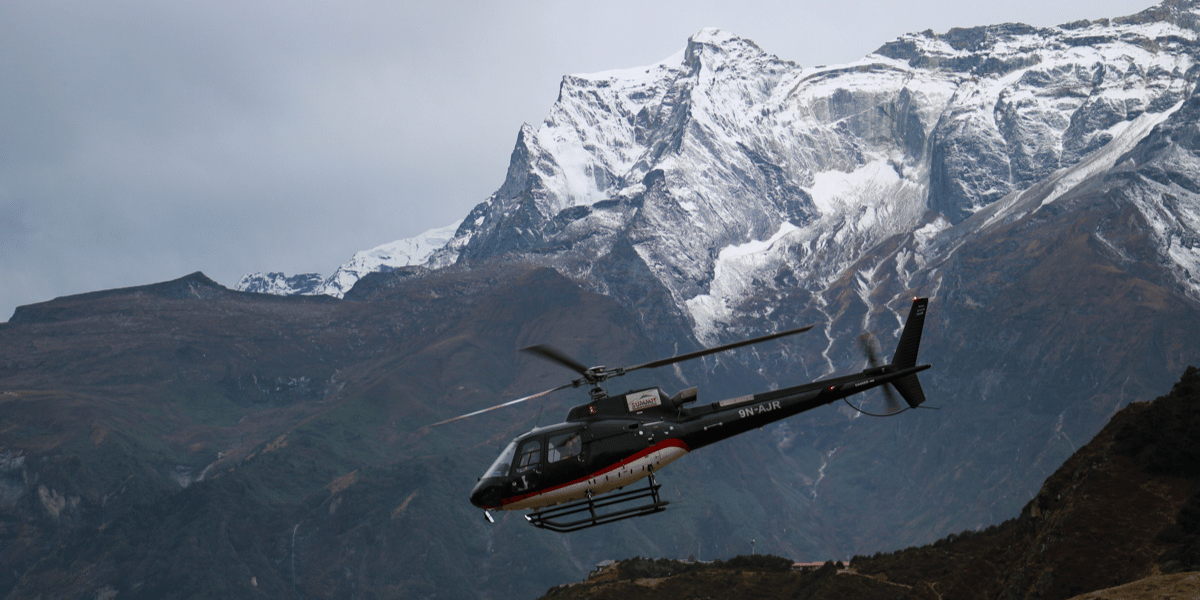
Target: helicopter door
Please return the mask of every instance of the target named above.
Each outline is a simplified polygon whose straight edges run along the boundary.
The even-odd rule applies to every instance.
[[[584,450],[582,439],[582,428],[550,434],[547,440],[545,482],[549,484],[554,484],[573,479],[581,475],[586,469]]]
[[[571,459],[582,460],[582,454],[583,446],[581,437],[581,433],[578,429],[551,435],[548,440],[548,450],[547,455],[548,463],[552,464]]]
[[[515,491],[522,492],[537,486],[542,472],[542,445],[543,441],[540,437],[527,440],[519,447],[514,464],[514,478],[513,485]]]

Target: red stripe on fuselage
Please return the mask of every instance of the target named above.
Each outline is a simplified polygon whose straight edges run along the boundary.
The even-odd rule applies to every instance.
[[[681,439],[668,439],[626,458],[621,461],[593,473],[568,482],[529,493],[501,499],[500,502],[501,506],[518,502],[569,486],[574,485],[593,478],[597,478],[613,471],[617,470],[626,465],[642,458],[656,451],[669,447],[677,447],[689,453],[691,449]]]

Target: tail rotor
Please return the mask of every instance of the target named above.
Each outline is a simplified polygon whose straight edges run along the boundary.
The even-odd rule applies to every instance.
[[[880,369],[888,365],[880,359],[879,344],[876,338],[868,333],[864,333],[858,337],[858,342],[872,369]],[[888,416],[903,411],[904,407],[896,396],[891,383],[885,383],[882,387],[886,403],[886,408],[884,415]]]

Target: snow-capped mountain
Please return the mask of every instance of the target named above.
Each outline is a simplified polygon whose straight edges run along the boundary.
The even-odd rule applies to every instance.
[[[1190,2],[1168,2],[1131,17],[1042,28],[1013,24],[904,35],[855,64],[806,68],[770,55],[750,41],[713,28],[696,33],[681,52],[651,66],[565,77],[551,113],[539,127],[522,126],[504,185],[463,219],[451,236],[445,228],[359,253],[319,286],[300,286],[278,275],[248,275],[237,289],[283,293],[323,293],[340,297],[365,273],[412,265],[442,266],[501,258],[552,257],[558,268],[618,297],[645,298],[646,286],[653,287],[656,309],[672,311],[702,339],[711,340],[722,328],[744,316],[740,305],[779,275],[814,293],[826,289],[869,250],[895,235],[909,236],[912,256],[894,269],[907,280],[916,266],[938,262],[929,252],[947,246],[937,240],[963,235],[953,227],[983,209],[1052,179],[1060,196],[1084,174],[1102,170],[1181,106],[1195,84],[1196,11]],[[1200,296],[1196,249],[1185,242],[1196,228],[1194,202],[1141,207],[1188,291]],[[630,266],[649,275],[650,281],[630,286]],[[606,271],[605,265],[629,260],[635,263]]]
[[[330,276],[326,278],[316,273],[287,276],[280,272],[246,274],[235,284],[234,289],[241,291],[285,295],[326,295],[341,298],[365,275],[374,272],[389,272],[398,268],[424,265],[436,251],[443,250],[462,222],[446,226],[429,230],[417,236],[384,244],[368,250],[357,252],[350,261],[342,265]],[[441,256],[448,256],[451,262],[455,256],[451,253],[443,252]]]
[[[326,279],[317,273],[311,273],[289,276],[281,272],[271,272],[269,273],[254,273],[245,275],[234,285],[234,289],[241,291],[279,295],[311,295],[320,294]]]
[[[972,233],[1001,222],[1023,192],[1053,184],[1042,205],[1112,164],[1180,108],[1195,87],[1196,10],[1191,3],[1170,2],[1131,17],[1040,29],[1018,24],[908,34],[851,65],[807,68],[780,59],[727,32],[708,28],[692,37],[684,51],[649,67],[565,77],[558,100],[540,128],[522,127],[505,184],[466,218],[446,251],[468,263],[500,257],[553,255],[558,267],[608,293],[645,304],[647,286],[663,296],[655,309],[675,310],[700,338],[711,341],[722,329],[756,315],[748,302],[768,289],[803,288],[818,308],[855,263],[895,235],[905,236],[905,251],[887,266],[908,287],[922,266],[936,264],[964,233],[959,224],[994,204],[995,219],[969,225]],[[1179,286],[1198,297],[1195,197],[1188,194],[1175,203],[1137,203],[1172,266]],[[645,271],[652,281],[631,285],[630,272]],[[936,292],[936,277],[921,284],[926,293]]]
[[[381,245],[372,249],[356,253],[349,262],[342,265],[325,281],[319,292],[341,298],[360,279],[368,273],[377,272],[388,272],[400,267],[424,265],[436,251],[445,247],[462,222],[429,230],[415,237],[404,239]]]

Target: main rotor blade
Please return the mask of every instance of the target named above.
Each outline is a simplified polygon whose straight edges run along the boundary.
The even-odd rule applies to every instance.
[[[547,345],[537,345],[528,347],[522,349],[522,351],[536,354],[551,361],[556,362],[585,376],[589,374],[589,367],[586,366],[556,349]]]
[[[662,359],[634,366],[624,368],[624,372],[632,371],[645,368],[655,368],[704,356],[749,345],[767,341],[790,335],[801,333],[811,329],[816,325],[809,325],[804,327],[766,335],[728,344],[679,355],[670,358]]]
[[[437,426],[485,413],[497,409],[537,398],[559,390],[574,386],[573,382],[548,390],[493,406],[432,424],[431,426]]]

